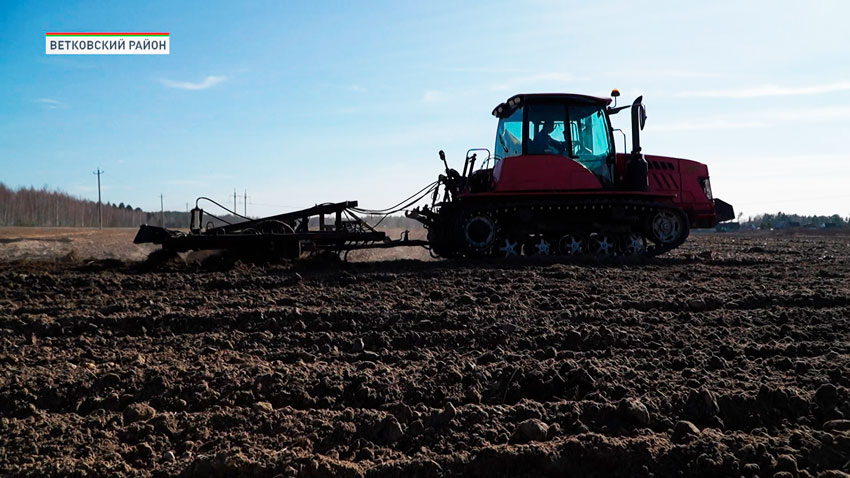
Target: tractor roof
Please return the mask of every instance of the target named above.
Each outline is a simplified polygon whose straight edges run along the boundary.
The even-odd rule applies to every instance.
[[[502,118],[509,116],[518,108],[529,101],[538,102],[547,102],[580,105],[594,105],[605,106],[611,103],[612,99],[608,98],[577,94],[561,93],[537,93],[533,94],[518,94],[511,97],[505,102],[500,104],[493,110],[492,114],[497,117]]]

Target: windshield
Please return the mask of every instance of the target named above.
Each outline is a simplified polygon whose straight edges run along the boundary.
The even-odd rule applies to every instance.
[[[603,106],[569,106],[557,103],[532,103],[516,109],[509,117],[499,119],[494,150],[495,160],[525,155],[557,155],[576,161],[592,172],[604,183],[610,183],[613,179],[609,160],[613,155],[610,127]]]
[[[557,155],[569,158],[581,164],[596,175],[604,183],[611,183],[611,171],[609,165],[609,158],[612,153],[610,142],[610,130],[604,110],[598,106],[569,106],[562,104],[533,103],[526,106],[525,129],[526,134],[525,155]]]

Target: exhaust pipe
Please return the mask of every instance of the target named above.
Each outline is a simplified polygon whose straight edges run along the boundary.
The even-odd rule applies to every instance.
[[[642,103],[642,95],[633,102],[631,109],[632,133],[632,151],[627,160],[626,167],[626,189],[636,191],[649,191],[648,170],[648,164],[641,153],[640,136],[640,131],[644,127],[646,119],[645,107]]]
[[[633,103],[631,109],[632,139],[632,154],[640,154],[641,150],[640,139],[640,130],[642,130],[646,121],[646,111],[645,107],[642,103],[642,96],[638,96]]]

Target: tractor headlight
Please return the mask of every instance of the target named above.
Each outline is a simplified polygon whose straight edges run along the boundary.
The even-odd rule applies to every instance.
[[[706,196],[709,200],[713,200],[712,192],[709,178],[701,178],[700,181],[704,192]]]

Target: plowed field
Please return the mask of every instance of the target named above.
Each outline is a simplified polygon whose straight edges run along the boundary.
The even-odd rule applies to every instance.
[[[678,250],[652,260],[598,262],[552,258],[470,261],[375,260],[347,263],[320,257],[292,264],[260,265],[208,260],[203,263],[175,261],[149,269],[129,257],[0,263],[0,476],[287,476],[310,477],[473,476],[488,477],[845,476],[834,470],[850,471],[850,236],[694,235]]]

